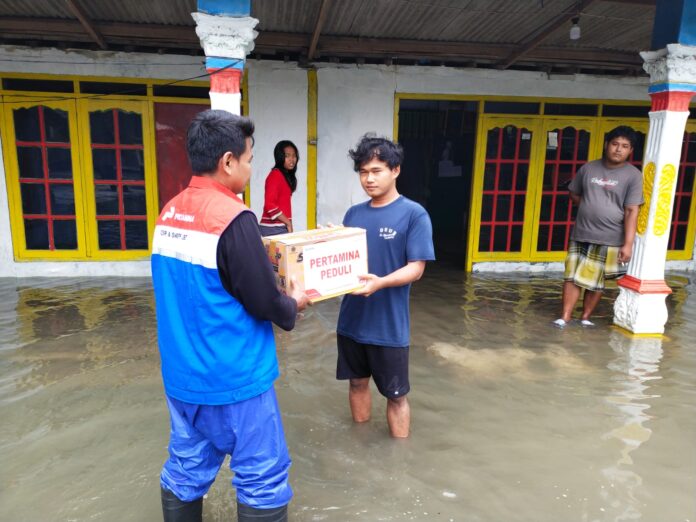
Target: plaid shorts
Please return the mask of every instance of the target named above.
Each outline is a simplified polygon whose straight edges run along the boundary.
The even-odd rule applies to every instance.
[[[601,245],[583,242],[570,241],[568,253],[565,262],[564,281],[570,281],[582,288],[592,291],[603,291],[605,284],[605,280],[618,277],[625,274],[627,267],[618,263],[618,255],[620,247]]]

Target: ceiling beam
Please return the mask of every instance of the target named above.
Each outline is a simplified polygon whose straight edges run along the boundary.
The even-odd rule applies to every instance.
[[[323,25],[327,16],[330,0],[322,0],[318,15],[312,35],[307,57],[309,61],[313,60],[316,51],[319,38]]]
[[[324,35],[318,43],[315,55],[327,58],[334,56],[355,58],[362,57],[383,60],[406,59],[427,59],[465,64],[475,60],[480,64],[493,64],[498,63],[517,49],[515,44],[494,44],[352,37]],[[110,45],[128,45],[153,48],[174,48],[187,51],[200,51],[200,43],[192,25],[187,27],[149,24],[105,23],[99,22],[96,27]],[[611,69],[640,68],[643,62],[637,53],[575,48],[560,48],[538,47],[529,51],[518,61],[528,65],[567,65],[588,66]],[[0,33],[5,42],[16,40],[25,42],[28,40],[73,43],[92,42],[80,23],[75,20],[24,18],[0,18]],[[305,33],[261,32],[255,41],[255,54],[305,54],[311,35]]]
[[[335,56],[355,57],[360,56],[375,58],[428,59],[462,62],[474,60],[496,64],[518,48],[513,44],[490,44],[372,38],[333,36],[323,36],[317,50],[318,55],[326,57]],[[556,48],[538,47],[527,53],[523,61],[527,63],[547,63],[581,65],[585,63],[592,65],[604,64],[613,68],[642,66],[642,61],[638,53],[572,48]],[[297,33],[261,32],[255,42],[255,52],[271,54],[277,52],[303,53],[308,35]]]
[[[66,4],[72,13],[79,21],[87,32],[98,45],[104,50],[108,48],[107,44],[103,37],[93,23],[87,14],[79,3],[79,0],[66,0]]]
[[[526,37],[517,45],[517,49],[498,64],[500,69],[506,69],[516,62],[523,56],[538,46],[550,35],[569,21],[580,14],[579,13],[597,0],[580,0],[577,4],[570,9],[562,13],[541,29],[537,29]]]

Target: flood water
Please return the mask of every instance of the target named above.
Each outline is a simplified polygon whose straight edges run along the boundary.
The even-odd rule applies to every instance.
[[[413,287],[412,298],[411,394],[412,436],[403,442],[389,439],[383,398],[374,395],[372,421],[363,425],[352,425],[347,400],[347,383],[335,381],[335,329],[339,300],[320,303],[306,313],[293,333],[276,332],[282,376],[276,384],[293,462],[291,520],[299,521],[634,521],[696,521],[696,289],[693,274],[670,274],[669,321],[665,337],[633,339],[610,325],[615,288],[600,304],[594,330],[573,325],[561,331],[549,325],[559,311],[560,276],[469,275],[430,266],[425,277]],[[4,279],[0,286],[0,521],[161,521],[158,474],[167,454],[168,418],[160,380],[151,282],[147,279]],[[205,521],[236,520],[227,462],[205,501]]]

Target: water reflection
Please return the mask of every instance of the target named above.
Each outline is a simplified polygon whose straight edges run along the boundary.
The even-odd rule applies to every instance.
[[[647,411],[661,395],[649,393],[653,381],[661,379],[659,372],[659,364],[663,357],[662,338],[633,337],[616,330],[611,333],[609,343],[617,357],[606,366],[614,373],[613,383],[614,385],[606,401],[618,411],[617,419],[621,424],[605,434],[605,438],[618,440],[621,444],[618,460],[601,470],[606,480],[601,493],[612,513],[613,521],[638,520],[642,517],[640,490],[644,480],[634,469],[634,461],[631,454],[650,439],[653,431],[643,424],[652,419]]]

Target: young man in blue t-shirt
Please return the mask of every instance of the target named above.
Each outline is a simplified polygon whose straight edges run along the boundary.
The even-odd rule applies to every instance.
[[[370,377],[374,378],[378,391],[387,398],[387,419],[391,435],[398,438],[409,437],[410,410],[406,395],[410,389],[408,376],[409,314],[409,298],[410,284],[422,277],[426,261],[435,259],[430,218],[423,207],[399,194],[395,186],[403,156],[402,147],[386,139],[365,135],[349,154],[360,177],[360,183],[371,200],[351,207],[347,212],[343,221],[344,226],[360,227],[367,230],[368,262],[369,274],[361,276],[362,288],[343,298],[337,326],[337,343],[338,347],[337,380],[350,380],[349,399],[352,416],[355,422],[369,421],[371,413]]]

